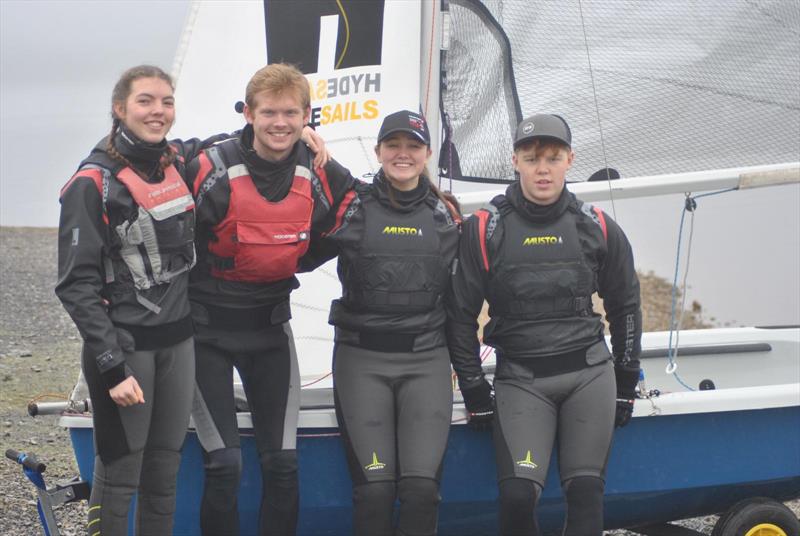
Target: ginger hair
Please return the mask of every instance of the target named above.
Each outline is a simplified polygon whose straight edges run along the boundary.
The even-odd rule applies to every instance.
[[[292,65],[283,63],[274,63],[266,66],[258,70],[251,78],[247,85],[245,99],[247,106],[252,109],[256,108],[255,96],[259,93],[266,91],[272,95],[279,96],[287,94],[295,95],[298,99],[303,110],[309,109],[310,103],[310,87],[308,81],[301,71]]]

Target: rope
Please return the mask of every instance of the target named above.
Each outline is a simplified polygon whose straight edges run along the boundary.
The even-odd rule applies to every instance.
[[[332,375],[332,371],[329,371],[329,372],[318,378],[308,383],[304,384],[301,385],[301,389],[304,388],[308,387],[315,384]]]
[[[64,400],[68,401],[69,397],[59,393],[44,393],[36,396],[29,400],[28,404],[34,403],[46,398],[53,398],[59,400]]]
[[[677,360],[679,338],[682,320],[685,310],[686,290],[690,265],[694,222],[694,212],[697,207],[696,199],[734,191],[738,188],[730,188],[723,190],[692,196],[690,192],[686,192],[686,199],[681,214],[676,255],[676,262],[671,294],[671,303],[670,326],[668,348],[668,364],[665,370],[666,374],[672,374],[683,387],[690,391],[695,390],[684,382],[677,373]],[[679,316],[676,323],[676,306],[678,287],[678,280],[681,251],[681,245],[686,212],[692,212],[686,258],[686,265],[681,286],[682,297]],[[673,351],[673,332],[675,336],[675,346]]]
[[[428,111],[429,97],[432,80],[431,78],[432,64],[432,59],[434,47],[435,24],[437,9],[437,2],[430,2],[432,11],[431,20],[431,34],[429,47],[428,68],[425,99],[424,116],[428,117]]]
[[[588,40],[582,6],[582,2],[579,0],[578,3],[581,21],[582,32],[583,34],[591,83],[600,138],[601,146],[605,168],[610,200],[612,207],[613,219],[617,222],[617,217],[608,163],[603,131],[598,98],[596,90],[596,85],[590,56]]]
[[[323,312],[323,313],[327,313],[329,312],[328,308],[324,308],[316,306],[306,304],[298,302],[292,302],[292,306],[314,311]]]

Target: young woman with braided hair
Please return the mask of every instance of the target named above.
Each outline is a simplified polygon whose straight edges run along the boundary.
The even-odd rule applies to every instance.
[[[194,358],[187,292],[188,271],[195,263],[193,239],[194,203],[183,176],[183,164],[204,146],[199,140],[167,142],[165,137],[176,117],[172,78],[156,66],[138,66],[125,71],[112,92],[112,127],[110,135],[100,141],[60,193],[62,206],[59,230],[59,277],[55,292],[75,322],[83,338],[82,369],[89,387],[93,408],[96,454],[88,524],[88,534],[126,535],[129,504],[134,493],[138,493],[136,524],[137,534],[169,534],[172,530],[176,475],[193,395]]]
[[[100,141],[61,191],[58,267],[60,271],[55,291],[83,337],[82,368],[92,399],[96,454],[87,533],[111,536],[127,534],[128,512],[132,494],[137,493],[136,535],[172,534],[176,477],[193,398],[195,366],[192,323],[187,291],[189,270],[195,263],[194,234],[194,201],[185,181],[184,163],[198,154],[202,148],[228,135],[216,136],[207,140],[165,140],[175,118],[174,88],[170,76],[158,67],[144,65],[125,70],[112,92],[112,128],[109,136]]]

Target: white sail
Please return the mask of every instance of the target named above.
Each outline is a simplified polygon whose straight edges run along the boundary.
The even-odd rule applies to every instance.
[[[788,15],[772,26],[765,22],[792,11],[782,2],[766,2],[736,34],[729,29],[743,19],[749,4],[729,1],[712,7],[671,4],[655,11],[633,6],[632,10],[597,2],[568,2],[560,9],[545,3],[532,10],[525,3],[500,0],[452,0],[442,12],[439,2],[396,0],[371,2],[368,9],[353,1],[296,3],[267,2],[194,2],[175,64],[180,120],[173,131],[179,138],[239,129],[244,119],[233,110],[253,72],[271,60],[299,61],[312,86],[312,119],[336,158],[358,177],[377,170],[373,149],[381,117],[400,108],[423,110],[433,131],[434,169],[439,148],[443,146],[442,187],[456,191],[467,213],[485,204],[505,186],[456,181],[453,156],[460,158],[461,174],[508,180],[512,131],[519,115],[543,111],[563,113],[573,126],[577,160],[568,178],[579,181],[599,166],[620,166],[623,179],[569,185],[581,198],[598,204],[622,224],[634,245],[639,267],[669,278],[675,262],[678,222],[684,193],[755,186],[755,177],[783,183],[797,181],[797,139],[785,135],[800,123],[800,97],[785,86],[800,75],[795,53],[800,45],[790,39],[799,18]],[[735,319],[731,309],[769,303],[781,311],[792,310],[790,295],[800,293],[796,276],[800,266],[800,234],[796,206],[800,196],[798,186],[781,186],[782,194],[767,197],[757,192],[702,203],[705,233],[697,232],[696,249],[716,252],[714,268],[708,256],[696,256],[690,295]],[[317,378],[329,371],[333,331],[326,321],[331,300],[341,295],[334,261],[309,274],[300,275],[301,287],[293,296],[293,321],[303,377]],[[749,277],[741,246],[757,221],[769,229],[780,225],[781,249],[766,241],[747,239],[746,258],[759,258],[771,250],[782,256],[770,269],[769,285],[738,285]],[[726,46],[736,51],[742,41],[756,44],[744,54],[725,54]],[[680,44],[688,38],[670,32],[676,27],[694,36],[691,48]],[[717,169],[687,170],[689,162],[701,167],[728,162]],[[751,212],[768,198],[771,208],[757,215]],[[632,177],[628,171],[639,169],[651,176]],[[739,287],[734,293],[719,292],[719,287]],[[769,65],[786,66],[770,75]],[[372,35],[380,45],[364,45]]]
[[[425,107],[423,93],[434,116],[438,110],[438,84],[432,91],[430,68],[424,76],[420,66],[423,57],[430,60],[431,18],[430,2],[404,0],[374,3],[372,14],[365,6],[350,2],[331,3],[229,2],[194,2],[173,69],[177,77],[177,100],[181,103],[180,120],[172,131],[178,137],[202,136],[241,128],[244,118],[234,110],[235,102],[244,100],[245,87],[252,74],[271,60],[298,64],[308,78],[311,89],[312,122],[323,137],[333,156],[357,177],[377,171],[378,165],[374,153],[378,129],[384,116],[400,109],[420,110]],[[342,294],[336,273],[334,260],[312,273],[298,275],[302,287],[292,295],[293,328],[304,383],[324,376],[329,371],[334,331],[327,321],[330,302]],[[363,55],[356,42],[365,32],[380,37],[379,49]],[[270,52],[265,28],[271,24],[278,43]],[[378,24],[370,27],[364,17]],[[429,44],[423,54],[422,42]],[[297,38],[303,47],[294,47]],[[422,31],[424,20],[428,33]],[[318,385],[329,385],[328,379]]]

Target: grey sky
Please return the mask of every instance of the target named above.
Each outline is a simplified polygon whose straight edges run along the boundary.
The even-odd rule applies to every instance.
[[[190,0],[110,1],[89,1],[0,0],[0,225],[29,226],[58,226],[58,190],[67,181],[79,162],[110,127],[110,92],[120,73],[128,67],[143,63],[153,63],[169,71],[190,5]]]

